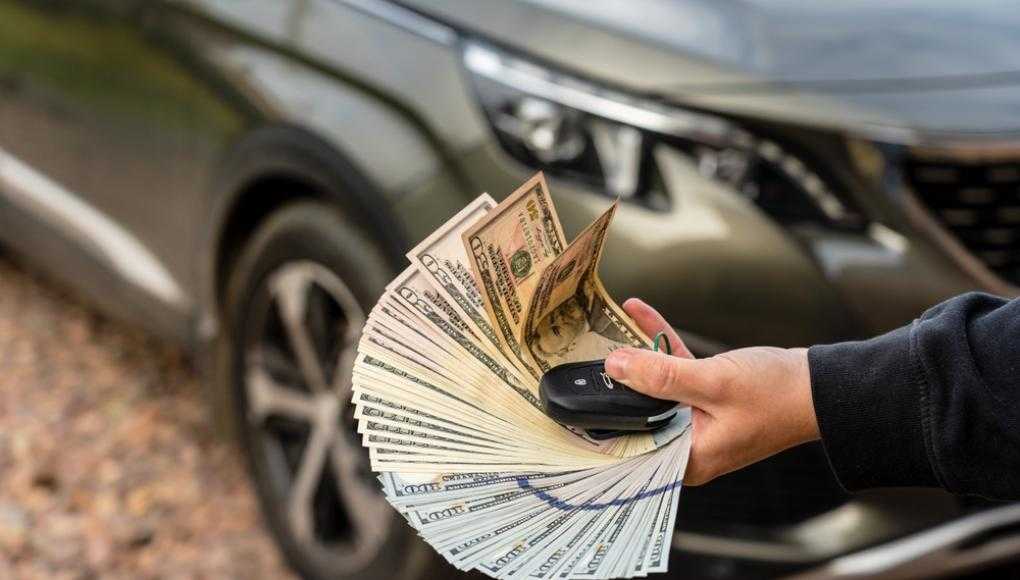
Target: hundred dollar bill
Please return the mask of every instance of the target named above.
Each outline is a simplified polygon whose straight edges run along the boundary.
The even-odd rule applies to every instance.
[[[496,207],[496,202],[486,193],[476,199],[406,254],[412,265],[432,282],[437,293],[447,300],[452,308],[464,319],[487,345],[499,351],[512,362],[515,358],[500,340],[486,313],[485,303],[472,273],[472,267],[462,239],[465,232],[484,218],[489,211]]]
[[[665,569],[692,434],[690,409],[681,409],[667,426],[655,431],[596,441],[549,418],[541,408],[538,387],[540,374],[561,363],[602,358],[615,348],[648,346],[648,338],[610,298],[597,274],[616,203],[567,245],[543,177],[538,174],[500,204],[483,194],[406,254],[412,264],[391,283],[367,318],[354,359],[350,390],[358,432],[387,499],[405,521],[455,567],[507,579],[591,579],[642,576]]]
[[[392,286],[396,296],[401,300],[405,306],[414,311],[455,342],[475,360],[481,363],[505,384],[516,392],[525,400],[536,408],[540,407],[537,390],[526,388],[517,377],[514,369],[506,366],[479,345],[477,337],[473,334],[464,319],[460,317],[443,297],[439,295],[418,270],[410,268],[397,278]]]
[[[514,367],[504,364],[508,359],[481,347],[463,319],[450,307],[448,302],[436,292],[434,287],[419,270],[410,268],[395,279],[389,288],[393,298],[448,340],[453,345],[469,356],[459,358],[455,366],[463,371],[467,365],[485,369],[489,377],[497,377],[533,409],[518,412],[529,415],[541,422],[548,422],[541,409],[537,382],[526,380],[519,375]],[[584,442],[587,447],[595,448],[606,454],[616,454],[622,447],[619,442],[602,442],[594,440],[579,430],[564,429],[565,433]],[[493,389],[491,396],[498,399],[504,393]],[[652,440],[646,435],[635,435],[639,439],[647,439],[650,445]],[[514,406],[512,400],[506,409],[511,410]]]
[[[598,267],[607,232],[617,207],[615,203],[579,235],[566,250],[547,265],[541,273],[526,311],[522,334],[527,356],[542,373],[561,363],[601,359],[617,348],[650,346],[650,341],[631,319],[623,312],[607,294],[598,279]]]
[[[523,185],[463,234],[463,242],[478,283],[488,316],[496,328],[499,341],[532,376],[536,381],[541,375],[527,360],[521,343],[525,312],[542,270],[566,248],[565,237],[542,174],[538,174]]]

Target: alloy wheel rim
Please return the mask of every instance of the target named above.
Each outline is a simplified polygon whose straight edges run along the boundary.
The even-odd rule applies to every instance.
[[[351,290],[330,269],[309,260],[284,263],[268,275],[261,311],[254,313],[254,329],[245,340],[245,419],[274,498],[279,515],[296,544],[338,571],[357,571],[376,558],[387,538],[392,515],[368,466],[368,457],[356,434],[351,397],[351,372],[365,314]]]

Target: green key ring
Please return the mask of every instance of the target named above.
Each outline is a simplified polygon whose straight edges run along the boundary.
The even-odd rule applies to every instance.
[[[665,344],[665,353],[672,356],[672,350],[670,342],[666,336],[665,332],[660,332],[656,334],[653,340],[653,351],[658,352],[660,351],[660,344]]]

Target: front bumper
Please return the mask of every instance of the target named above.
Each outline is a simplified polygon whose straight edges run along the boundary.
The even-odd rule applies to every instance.
[[[1020,553],[1020,504],[1011,504],[974,513],[878,546],[839,556],[828,558],[828,562],[792,577],[801,580],[859,578],[926,578],[956,575],[989,567],[1009,561],[1014,561]]]

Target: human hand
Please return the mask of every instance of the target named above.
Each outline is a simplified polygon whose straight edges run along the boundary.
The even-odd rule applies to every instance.
[[[768,347],[742,348],[704,359],[695,359],[674,330],[655,309],[634,297],[623,304],[623,308],[649,336],[665,331],[674,355],[627,347],[613,352],[606,358],[606,371],[614,379],[650,396],[677,401],[692,406],[693,424],[693,441],[684,483],[698,485],[802,443],[818,439],[820,435],[813,405],[806,349],[787,349]]]

